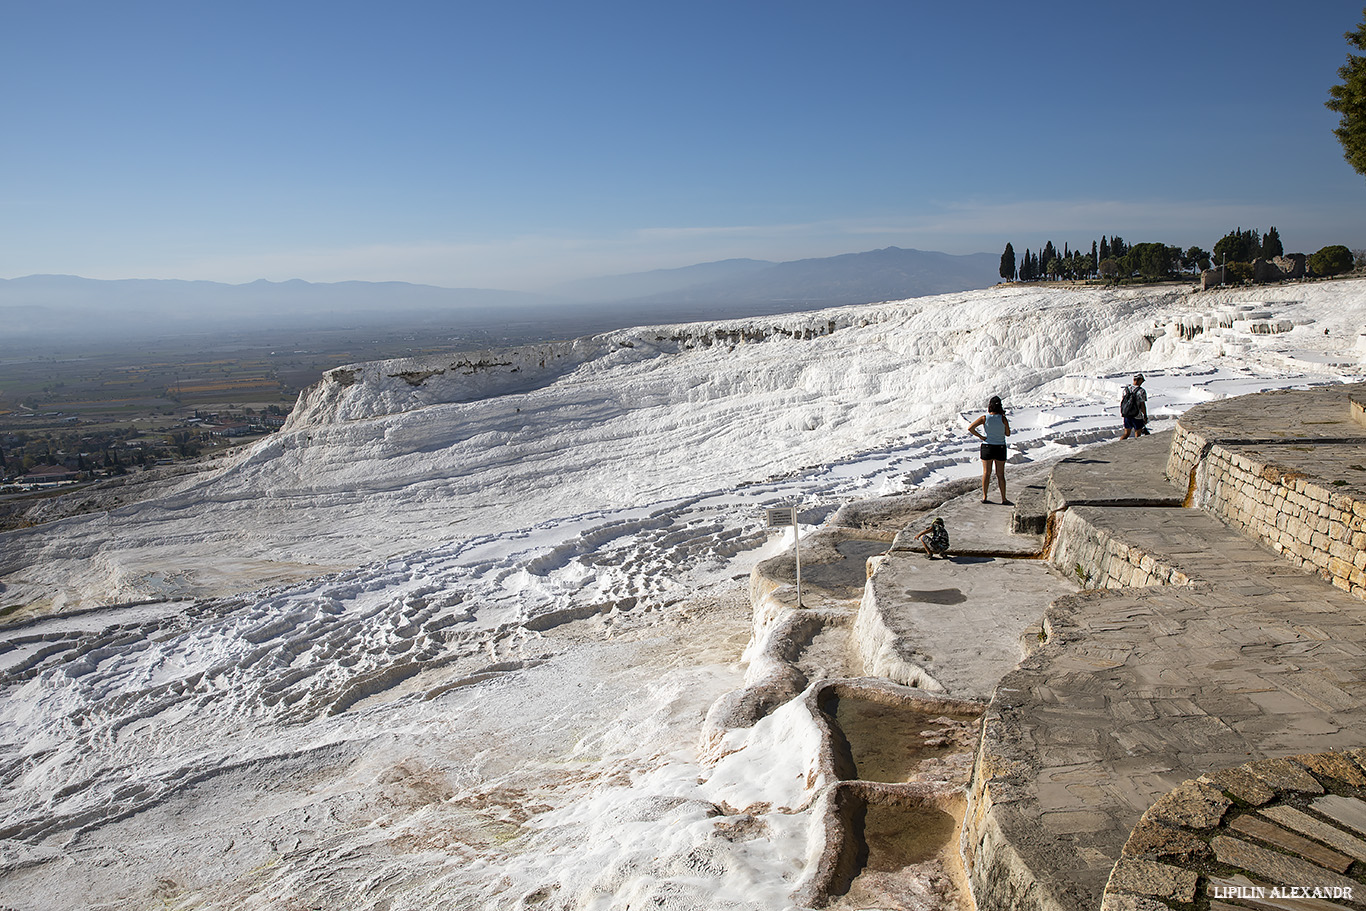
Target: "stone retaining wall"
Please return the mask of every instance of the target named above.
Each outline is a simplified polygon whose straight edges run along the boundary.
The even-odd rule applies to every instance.
[[[1187,479],[1189,489],[1193,481],[1192,474],[1202,461],[1205,454],[1206,441],[1203,435],[1178,421],[1173,437],[1167,465],[1167,476],[1174,481],[1179,483],[1180,479]]]
[[[1091,518],[1096,507],[1074,507],[1058,514],[1055,520],[1059,522],[1048,557],[1053,564],[1073,578],[1084,589],[1114,588],[1189,583],[1188,577],[1157,555],[1145,552],[1122,541],[1096,525]]]
[[[1257,449],[1217,445],[1211,448],[1198,475],[1198,504],[1235,528],[1263,541],[1291,564],[1318,572],[1340,589],[1366,598],[1366,503],[1330,489],[1322,483],[1268,463]]]
[[[1366,460],[1366,438],[1360,435],[1366,423],[1366,387],[1360,385],[1258,395],[1278,411],[1296,395],[1304,408],[1297,415],[1299,425],[1280,437],[1252,439],[1250,434],[1233,435],[1231,418],[1240,417],[1243,426],[1256,430],[1258,411],[1244,404],[1239,416],[1233,403],[1217,402],[1191,409],[1177,422],[1166,471],[1171,479],[1188,479],[1188,504],[1200,507],[1227,524],[1264,543],[1295,566],[1314,571],[1340,589],[1366,598],[1366,502],[1359,487],[1342,479],[1342,469],[1357,470]],[[1336,460],[1337,472],[1322,468]]]

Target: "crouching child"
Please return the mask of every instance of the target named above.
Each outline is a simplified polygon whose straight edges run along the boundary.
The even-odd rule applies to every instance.
[[[949,537],[943,522],[941,518],[935,517],[928,526],[915,537],[922,543],[928,558],[933,559],[937,556],[946,558],[949,547]]]

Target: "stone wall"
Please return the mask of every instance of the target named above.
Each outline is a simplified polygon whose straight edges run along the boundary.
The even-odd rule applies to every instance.
[[[1255,282],[1260,283],[1303,278],[1305,274],[1306,258],[1304,254],[1289,254],[1268,259],[1257,258],[1253,264]]]
[[[1198,497],[1201,506],[1234,527],[1264,542],[1292,564],[1318,572],[1338,588],[1366,598],[1366,503],[1328,488],[1324,482],[1297,475],[1295,471],[1270,464],[1261,448],[1217,445],[1211,448],[1198,475],[1204,478]]]
[[[1225,270],[1218,267],[1201,271],[1200,278],[1200,288],[1202,291],[1217,287],[1224,284]]]
[[[1366,467],[1366,385],[1271,393],[1192,408],[1178,422],[1168,460],[1168,477],[1188,479],[1189,502],[1270,547],[1293,565],[1318,573],[1337,587],[1366,599]],[[1282,434],[1254,439],[1245,431],[1256,428],[1254,417],[1262,417],[1265,426],[1286,428]],[[1289,420],[1267,420],[1263,402],[1271,412],[1285,412]]]
[[[1145,552],[1124,542],[1092,520],[1098,507],[1073,507],[1059,514],[1060,522],[1048,559],[1063,572],[1071,576],[1084,589],[1114,588],[1189,583],[1188,577],[1157,555]]]
[[[1174,432],[1166,470],[1167,476],[1177,483],[1182,479],[1187,479],[1187,489],[1190,490],[1194,482],[1192,473],[1203,460],[1207,443],[1203,434],[1197,432],[1193,428],[1178,421]]]

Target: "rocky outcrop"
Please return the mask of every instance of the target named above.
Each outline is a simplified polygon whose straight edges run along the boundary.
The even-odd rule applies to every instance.
[[[1225,283],[1225,269],[1221,268],[1211,268],[1201,272],[1200,277],[1200,288],[1202,291],[1221,286]]]
[[[1306,258],[1304,254],[1289,254],[1269,259],[1259,258],[1253,262],[1254,282],[1263,283],[1302,278],[1305,274]]]
[[[1306,255],[1298,253],[1293,253],[1268,259],[1258,258],[1252,264],[1254,282],[1261,284],[1303,278],[1306,273]],[[1202,271],[1200,278],[1200,289],[1206,290],[1235,282],[1228,278],[1225,267],[1215,267]]]

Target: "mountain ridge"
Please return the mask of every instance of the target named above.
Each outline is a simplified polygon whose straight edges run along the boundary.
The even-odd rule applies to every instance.
[[[253,319],[284,328],[333,323],[379,325],[447,319],[470,328],[486,328],[517,321],[580,320],[593,331],[650,322],[763,315],[788,310],[880,302],[986,288],[997,282],[995,257],[986,253],[961,255],[888,247],[880,250],[779,262],[733,258],[677,268],[584,279],[556,286],[546,293],[480,288],[454,288],[396,281],[374,282],[354,280],[326,283],[294,279],[278,282],[262,279],[240,284],[184,279],[91,279],[73,275],[39,274],[0,280],[0,319],[12,339],[49,337],[167,335],[223,330]]]

